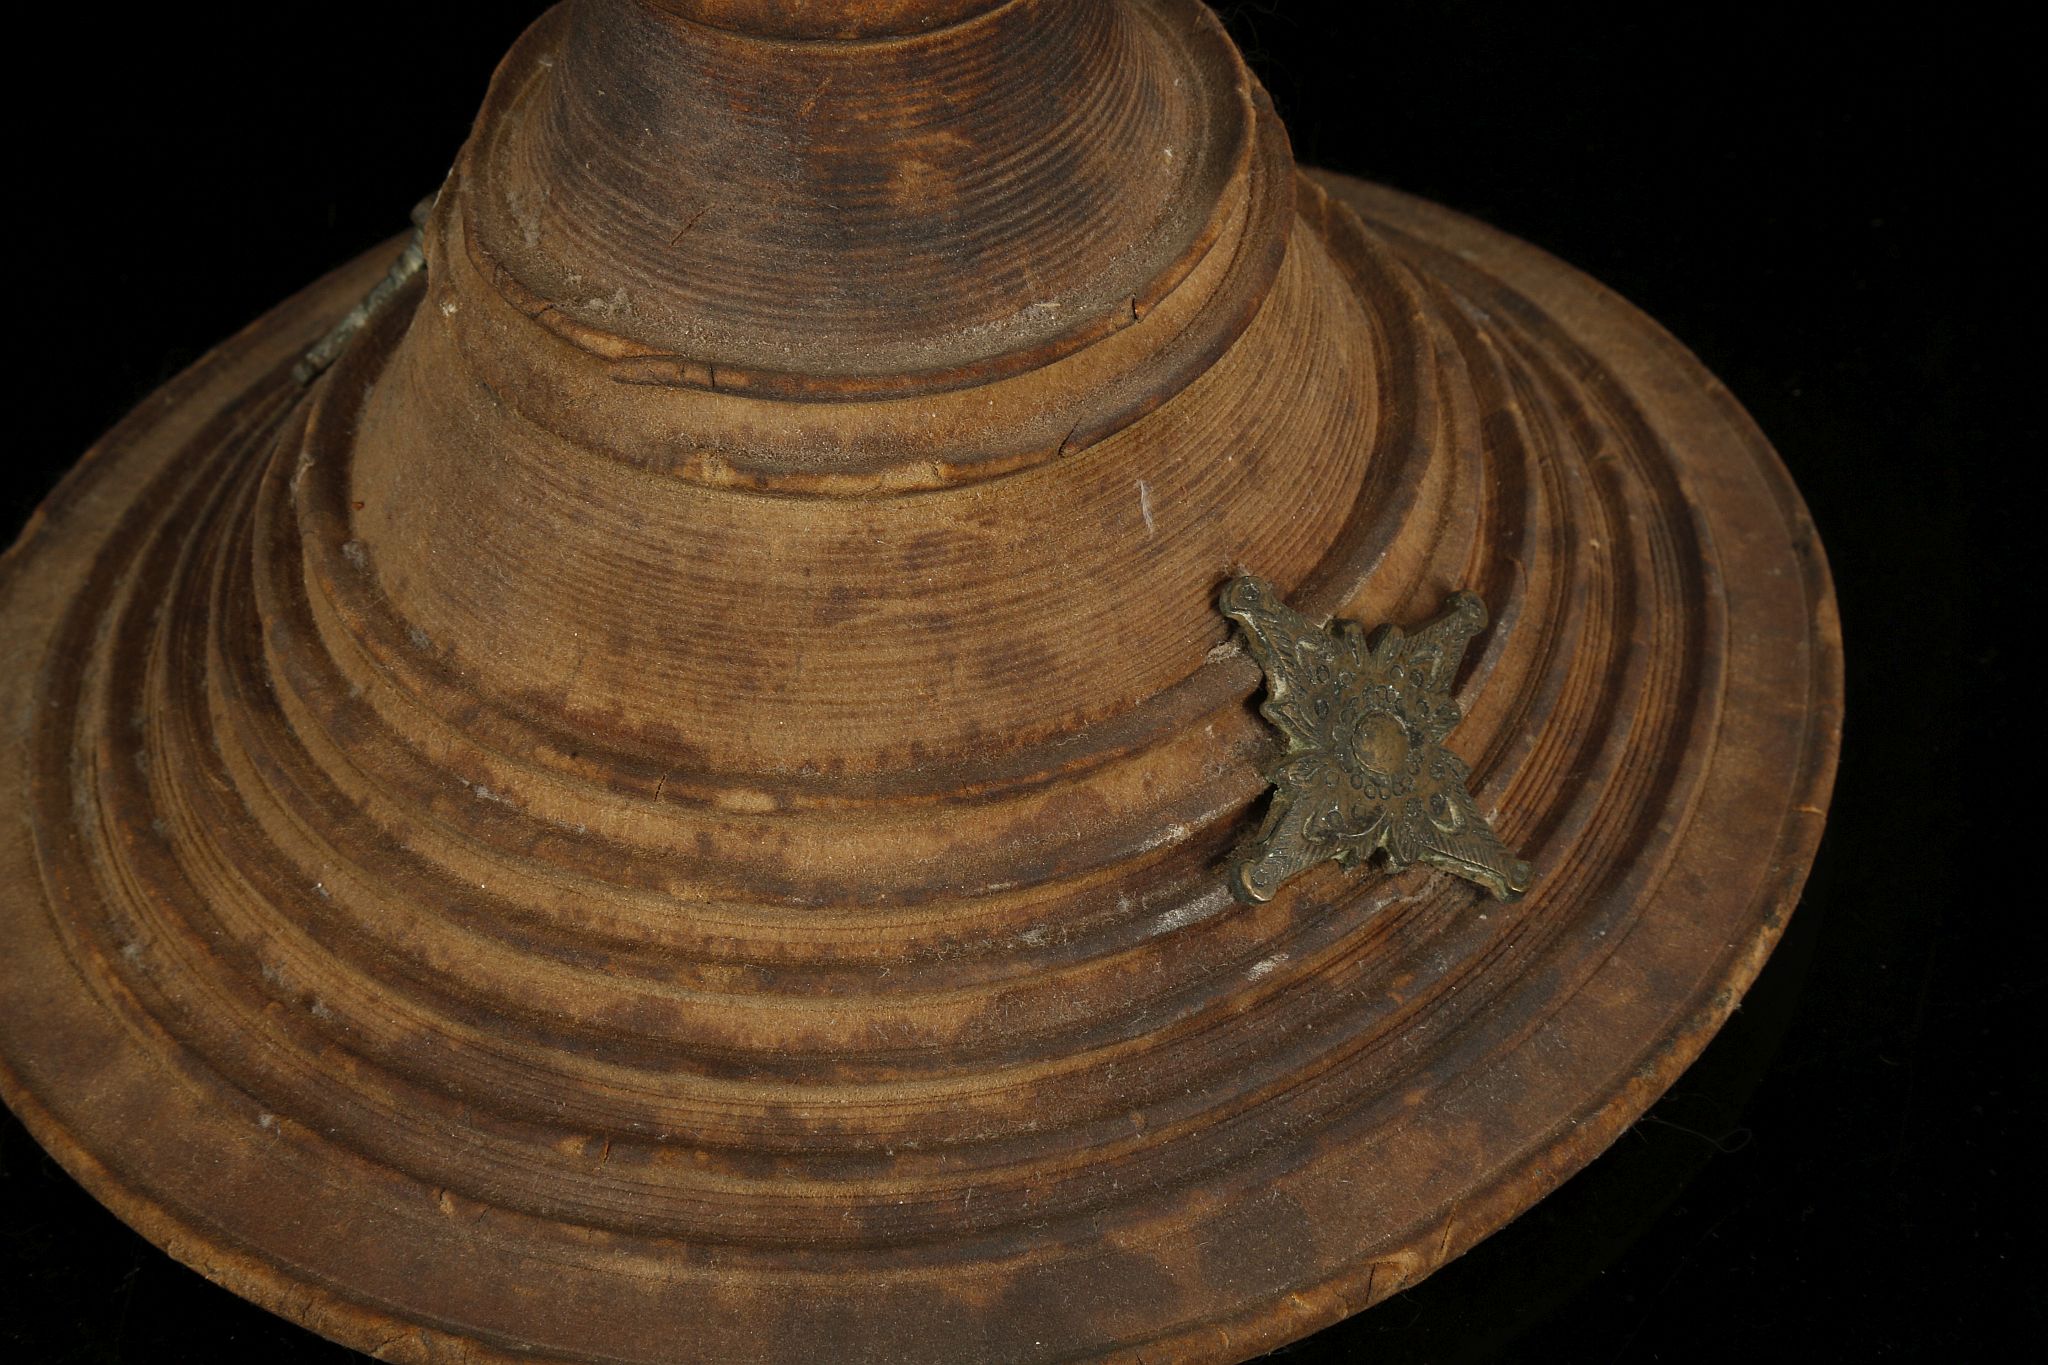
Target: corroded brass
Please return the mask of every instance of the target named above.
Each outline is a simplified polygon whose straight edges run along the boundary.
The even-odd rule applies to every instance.
[[[1282,883],[1327,858],[1351,868],[1381,849],[1392,871],[1420,862],[1479,883],[1503,901],[1517,900],[1528,887],[1533,870],[1508,852],[1473,803],[1465,785],[1470,769],[1442,743],[1463,713],[1448,691],[1468,644],[1487,624],[1487,609],[1472,592],[1453,593],[1438,616],[1410,633],[1385,624],[1368,637],[1358,623],[1339,619],[1319,625],[1285,605],[1269,582],[1241,572],[1222,589],[1219,608],[1242,626],[1245,644],[1266,677],[1261,713],[1286,737],[1286,749],[1267,775],[1276,788],[1259,834],[1239,851],[1232,866],[1232,885],[1241,900],[1269,901]]]

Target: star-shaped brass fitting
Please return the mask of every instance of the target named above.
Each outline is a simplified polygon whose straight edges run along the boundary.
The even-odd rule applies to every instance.
[[[1438,617],[1408,633],[1388,624],[1367,635],[1358,623],[1340,620],[1318,625],[1285,605],[1267,581],[1240,572],[1221,589],[1220,610],[1241,625],[1245,645],[1266,676],[1266,696],[1259,710],[1285,737],[1286,749],[1266,774],[1276,789],[1259,833],[1238,851],[1232,869],[1233,889],[1246,902],[1267,902],[1287,879],[1328,858],[1350,868],[1382,849],[1390,870],[1421,862],[1476,882],[1504,901],[1516,900],[1530,885],[1532,868],[1509,853],[1476,808],[1465,787],[1470,769],[1441,743],[1463,715],[1448,691],[1469,642],[1487,623],[1487,609],[1472,592],[1451,594]]]

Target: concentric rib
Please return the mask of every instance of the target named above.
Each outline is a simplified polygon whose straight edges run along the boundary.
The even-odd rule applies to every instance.
[[[388,1126],[397,1110],[379,1106],[372,1109],[367,1117],[372,1132],[381,1132]],[[480,1127],[476,1114],[466,1107],[461,1113],[462,1123],[471,1130],[473,1146],[475,1134]],[[608,1144],[606,1151],[616,1159],[621,1159],[621,1173],[631,1168],[631,1154],[622,1155]],[[524,1146],[532,1146],[534,1139],[532,1134],[521,1134],[526,1140],[524,1144],[515,1141],[508,1150],[515,1159]],[[351,1068],[354,1083],[359,1089],[364,1086],[366,1078],[360,1069]],[[330,1124],[347,1116],[328,1112],[321,1117],[322,1124]],[[431,1087],[428,1093],[432,1096],[444,1094],[446,1085]],[[788,1178],[787,1169],[776,1172],[776,1179],[786,1182]],[[898,1192],[890,1196],[899,1205],[904,1201]],[[218,1046],[225,1040],[214,1040],[216,1044],[214,1055],[219,1055]],[[999,1207],[1000,1201],[984,1205],[989,1208]],[[425,1172],[420,1174],[423,1179],[434,1173]],[[330,1131],[330,1136],[340,1136],[337,1132]],[[464,1092],[458,1088],[454,1093],[459,1095]],[[869,1155],[872,1160],[873,1151],[870,1145]],[[234,1034],[232,1029],[227,1037],[233,1038]],[[349,1108],[351,1102],[340,1107]],[[467,1190],[471,1186],[458,1186]],[[253,981],[253,975],[245,978]],[[906,1141],[915,1141],[906,1137]],[[449,1078],[441,1078],[444,1082]],[[330,1110],[335,1106],[327,1106]]]
[[[1113,434],[1171,400],[1237,341],[1272,292],[1287,248],[1296,189],[1285,136],[1262,91],[1254,90],[1255,141],[1242,186],[1220,205],[1214,240],[1180,286],[1110,335],[1079,351],[1016,374],[915,394],[826,402],[721,388],[716,366],[657,358],[601,361],[536,325],[537,303],[509,290],[496,267],[473,252],[469,202],[476,191],[458,164],[428,223],[427,247],[436,316],[411,344],[441,357],[421,363],[467,373],[494,398],[571,446],[705,486],[798,496],[885,497],[972,484],[1057,460]]]
[[[1553,439],[1585,452],[1579,478],[1590,487],[1584,524],[1594,540],[1630,540],[1643,571],[1597,583],[1586,613],[1589,627],[1619,632],[1632,620],[1639,634],[1614,694],[1640,698],[1634,713],[1663,728],[1646,743],[1631,737],[1633,745],[1680,753],[1703,742],[1718,720],[1719,673],[1726,605],[1701,568],[1713,563],[1693,501],[1672,477],[1673,466],[1626,391],[1551,321],[1510,295],[1502,299],[1481,274],[1422,243],[1401,239],[1448,295],[1462,286],[1501,311],[1482,313],[1498,347],[1516,358],[1509,371],[1514,393],[1526,393],[1531,376],[1550,377],[1545,403],[1535,410],[1562,426]],[[1640,823],[1647,812],[1664,811],[1667,819],[1683,819],[1690,806],[1665,789],[1671,773],[1640,762],[1619,772],[1611,782],[1588,784],[1603,794],[1598,820]],[[1605,700],[1591,703],[1592,713],[1616,728],[1637,723],[1629,713],[1607,713]],[[1520,779],[1533,784],[1558,781],[1543,765],[1533,764]],[[1668,655],[1697,662],[1690,668],[1659,669],[1655,660]],[[1647,504],[1667,513],[1647,520],[1629,512]],[[1607,604],[1597,592],[1610,587],[1618,600]]]
[[[1130,8],[1061,3],[998,12],[944,30],[849,52],[835,44],[775,49],[701,28],[678,34],[650,11],[596,21],[574,5],[538,25],[507,61],[468,164],[486,196],[474,246],[509,299],[561,335],[598,354],[674,362],[667,381],[790,396],[867,396],[940,390],[1038,366],[1123,328],[1176,288],[1211,246],[1252,144],[1251,80],[1206,12],[1176,3]],[[1021,60],[1014,37],[1029,32],[1030,56]]]

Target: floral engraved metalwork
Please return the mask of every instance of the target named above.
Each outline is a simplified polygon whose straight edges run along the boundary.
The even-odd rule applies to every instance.
[[[1285,750],[1266,774],[1275,789],[1262,827],[1234,858],[1231,883],[1240,900],[1269,901],[1283,882],[1327,858],[1351,868],[1381,850],[1390,870],[1420,862],[1478,883],[1502,900],[1516,900],[1530,885],[1532,867],[1508,853],[1467,792],[1468,766],[1442,744],[1463,713],[1448,691],[1467,647],[1489,620],[1483,602],[1469,591],[1452,594],[1437,617],[1409,632],[1388,624],[1367,635],[1356,621],[1314,622],[1285,605],[1268,582],[1241,572],[1223,587],[1219,609],[1241,626],[1245,645],[1266,676],[1266,695],[1259,709],[1287,741]]]

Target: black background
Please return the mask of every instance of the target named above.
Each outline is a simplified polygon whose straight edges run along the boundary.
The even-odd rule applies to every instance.
[[[2033,748],[2041,690],[2012,643],[2040,629],[2032,542],[2043,536],[2036,246],[2014,208],[2040,164],[2018,36],[1959,7],[1545,6],[1457,1],[1434,5],[1226,4],[1225,16],[1289,122],[1298,156],[1440,200],[1541,245],[1615,287],[1691,345],[1757,416],[1810,501],[1837,575],[1848,645],[1849,726],[1829,831],[1803,907],[1754,992],[1704,1058],[1613,1150],[1536,1210],[1417,1288],[1286,1353],[1286,1359],[1684,1361],[1796,1353],[1815,1360],[1983,1359],[2012,1327],[2038,1339],[2043,1323],[2031,1118],[2043,1002],[2041,893],[1986,874],[2031,862],[2040,826]],[[5,329],[11,336],[0,508],[8,535],[99,431],[211,345],[324,270],[395,231],[451,160],[497,55],[540,6],[379,3],[346,5],[70,6],[10,30]],[[336,1360],[350,1358],[171,1264],[77,1190],[8,1117],[0,1147],[0,1354],[26,1361]]]

